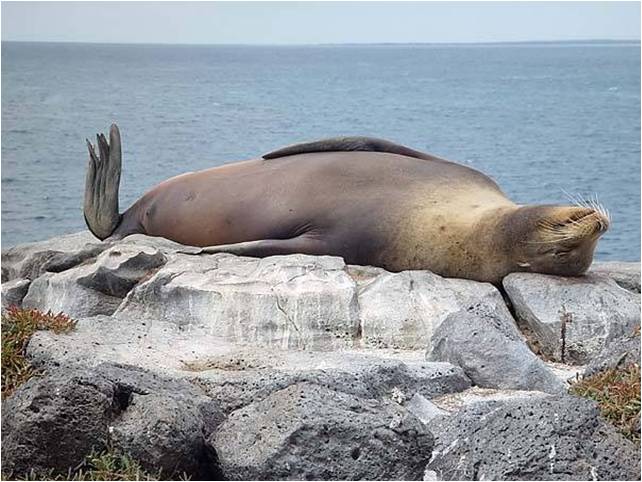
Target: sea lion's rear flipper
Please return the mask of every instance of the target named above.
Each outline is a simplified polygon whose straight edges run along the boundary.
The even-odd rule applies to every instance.
[[[119,185],[121,172],[121,143],[119,130],[115,123],[111,125],[109,144],[103,134],[97,134],[97,140],[98,156],[94,146],[87,140],[89,159],[86,179],[84,201],[84,217],[89,230],[98,238],[103,240],[112,234],[120,222],[121,217],[118,210]]]
[[[205,253],[209,254],[220,253],[228,253],[240,256],[261,257],[299,253],[316,255],[325,254],[324,243],[322,240],[303,235],[294,238],[284,239],[268,239],[214,246],[204,247],[198,254]]]
[[[439,158],[386,140],[367,137],[339,137],[288,146],[271,152],[262,156],[265,159],[274,159],[299,154],[325,152],[348,152],[353,151],[382,152],[396,154],[426,160],[440,160]]]

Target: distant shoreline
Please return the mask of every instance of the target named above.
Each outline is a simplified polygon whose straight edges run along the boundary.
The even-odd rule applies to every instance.
[[[592,46],[641,47],[641,39],[625,39],[621,40],[611,39],[579,39],[577,40],[535,40],[513,41],[479,42],[416,42],[336,43],[269,44],[263,44],[249,43],[245,44],[231,43],[180,43],[150,43],[138,42],[134,43],[102,42],[52,41],[12,40],[1,40],[2,44],[72,45],[125,46],[146,46],[151,47],[155,46],[172,47],[297,47],[401,47],[405,46],[428,47],[526,47],[530,46],[545,47],[574,47],[579,46],[588,47]]]

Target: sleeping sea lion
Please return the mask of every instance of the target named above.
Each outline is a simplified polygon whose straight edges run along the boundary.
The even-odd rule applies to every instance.
[[[90,231],[100,239],[116,239],[136,233],[163,237],[187,245],[202,247],[201,253],[224,252],[256,257],[297,253],[341,256],[349,264],[378,266],[390,271],[428,270],[443,276],[499,283],[507,273],[521,271],[571,276],[583,274],[590,266],[597,240],[609,228],[609,213],[595,202],[573,205],[519,205],[508,199],[493,180],[472,168],[380,139],[358,137],[338,138],[290,146],[254,159],[176,176],[153,187],[121,215],[118,209],[118,190],[121,168],[121,141],[117,126],[112,124],[109,143],[103,134],[97,136],[98,153],[88,140],[89,157],[83,213]]]

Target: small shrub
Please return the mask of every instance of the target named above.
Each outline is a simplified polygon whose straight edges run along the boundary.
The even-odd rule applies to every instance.
[[[67,475],[55,475],[52,470],[45,473],[38,473],[32,472],[20,477],[15,477],[11,474],[2,476],[2,480],[24,480],[28,481],[45,480],[93,481],[129,481],[138,480],[142,481],[153,480],[161,480],[161,470],[157,473],[153,474],[144,471],[141,467],[138,462],[125,455],[111,449],[101,452],[92,452],[86,457],[81,466],[72,471]]]
[[[636,364],[631,364],[625,367],[613,368],[605,370],[588,377],[581,378],[571,386],[571,393],[597,401],[602,415],[610,422],[627,438],[639,444],[640,440],[639,426],[640,414],[640,366]]]
[[[55,315],[50,312],[43,313],[35,309],[23,309],[13,306],[8,308],[2,316],[1,323],[1,342],[2,346],[1,361],[1,395],[3,400],[9,396],[21,385],[38,373],[25,357],[25,350],[31,336],[38,330],[51,330],[57,333],[66,333],[75,327],[76,322],[65,315],[61,313]]]

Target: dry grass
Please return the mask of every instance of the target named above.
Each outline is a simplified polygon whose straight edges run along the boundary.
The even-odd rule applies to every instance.
[[[640,414],[640,366],[636,364],[631,364],[627,366],[604,370],[592,376],[580,379],[571,386],[571,393],[594,400],[598,402],[602,415],[610,422],[627,438],[639,444],[640,440],[639,424]]]
[[[44,473],[37,473],[33,472],[17,477],[10,475],[3,475],[1,480],[24,480],[28,481],[45,480],[93,481],[111,480],[116,481],[135,481],[162,480],[160,471],[155,474],[146,473],[137,462],[127,456],[110,449],[99,453],[95,451],[88,455],[80,467],[66,475],[56,475],[51,471]]]
[[[1,395],[3,400],[10,395],[21,385],[38,373],[25,357],[25,350],[31,336],[38,330],[51,330],[57,333],[67,333],[75,327],[76,322],[65,315],[61,313],[55,315],[50,312],[43,313],[35,309],[26,310],[13,306],[8,308],[2,316],[1,323],[1,341],[2,345],[1,362]]]

